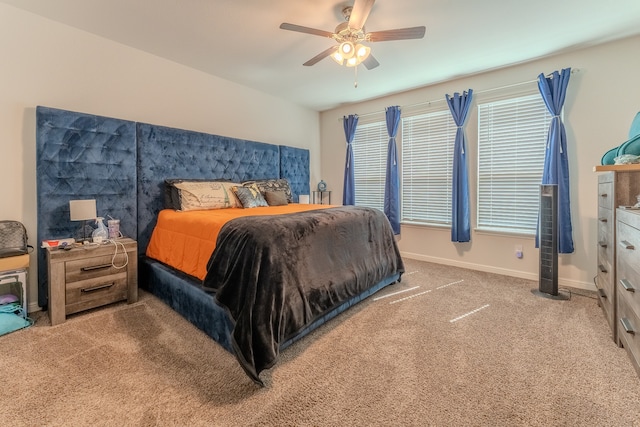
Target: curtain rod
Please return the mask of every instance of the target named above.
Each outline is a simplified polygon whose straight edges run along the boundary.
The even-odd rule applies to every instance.
[[[512,84],[494,88],[478,91],[474,91],[474,94],[480,94],[500,90],[511,88],[534,83],[538,83],[538,79],[534,79],[536,80],[531,80]],[[417,103],[400,106],[402,108],[409,108],[418,106],[423,105],[429,105],[433,103],[441,102],[446,101],[446,96],[438,99],[429,101],[425,101]],[[366,113],[362,114],[357,114],[359,118],[383,113],[385,111],[377,111],[375,112]],[[571,74],[578,73],[580,69],[575,68],[571,70]],[[344,117],[340,117],[337,121],[342,121]]]

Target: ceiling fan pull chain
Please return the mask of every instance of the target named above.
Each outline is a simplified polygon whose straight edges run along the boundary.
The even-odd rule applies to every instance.
[[[355,73],[354,82],[354,88],[357,88],[358,87],[357,78],[357,71],[358,67],[356,66],[354,66],[354,75]]]

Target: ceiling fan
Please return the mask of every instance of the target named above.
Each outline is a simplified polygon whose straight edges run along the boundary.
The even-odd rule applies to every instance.
[[[371,49],[364,42],[374,42],[424,38],[425,30],[424,26],[379,31],[367,33],[364,26],[374,4],[375,0],[355,0],[354,5],[343,8],[342,13],[346,22],[340,23],[333,32],[326,31],[288,23],[283,23],[279,26],[282,29],[326,37],[334,39],[338,44],[331,47],[320,53],[303,64],[305,66],[311,66],[330,55],[338,64],[350,67],[354,67],[362,63],[369,71],[380,64],[370,53]]]

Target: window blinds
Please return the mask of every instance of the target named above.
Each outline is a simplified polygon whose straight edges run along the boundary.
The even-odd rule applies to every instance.
[[[356,131],[352,145],[354,160],[355,200],[355,205],[374,208],[384,211],[384,188],[386,169],[386,162],[387,146],[389,138],[387,133],[385,121],[357,125]]]
[[[478,194],[477,226],[480,229],[490,229],[517,233],[534,234],[537,227],[540,185],[542,176],[548,128],[551,117],[540,95],[536,94],[522,97],[482,104],[478,106]]]
[[[449,110],[411,116],[402,119],[402,140],[401,159],[402,195],[401,199],[402,211],[402,222],[440,224],[451,225],[451,217],[452,167],[453,149],[455,140],[456,126]]]

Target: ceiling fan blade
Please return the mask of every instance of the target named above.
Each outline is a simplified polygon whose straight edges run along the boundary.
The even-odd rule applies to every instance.
[[[378,61],[370,54],[362,63],[367,69],[368,70],[375,68],[380,65]]]
[[[353,8],[350,15],[348,26],[352,29],[359,30],[363,28],[368,17],[375,2],[375,0],[355,0]]]
[[[315,64],[326,57],[330,56],[333,53],[338,49],[338,45],[331,47],[320,53],[303,64],[305,66],[311,66]]]
[[[386,41],[401,40],[410,39],[423,39],[426,29],[423,25],[418,27],[412,27],[408,28],[387,30],[383,31],[379,31],[368,33],[368,37],[369,41],[373,42]]]
[[[287,23],[282,23],[279,28],[281,29],[316,35],[325,37],[332,38],[333,33],[326,31],[298,25]]]

